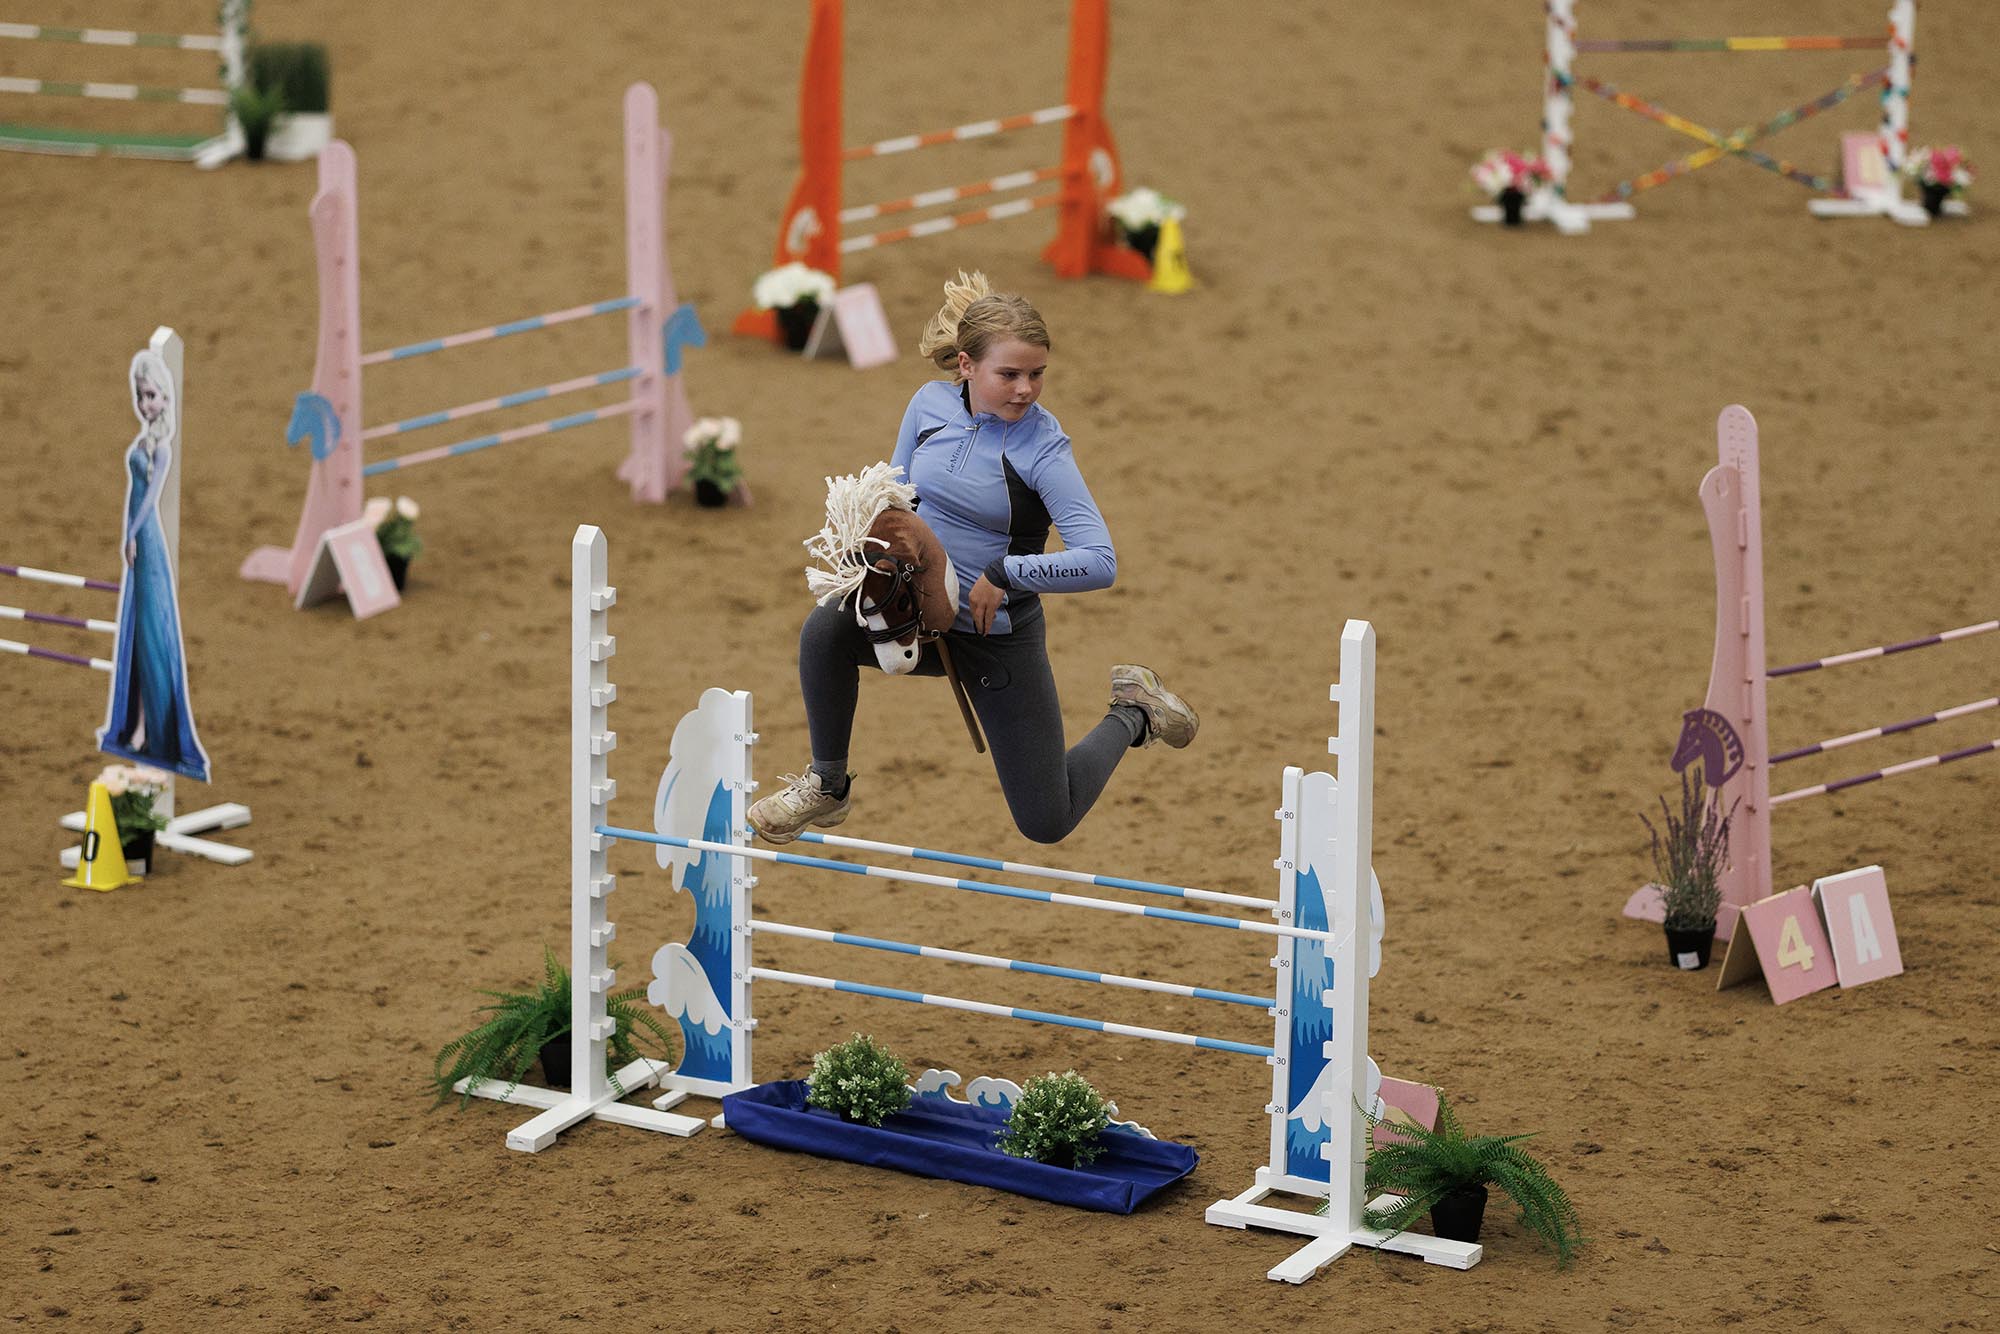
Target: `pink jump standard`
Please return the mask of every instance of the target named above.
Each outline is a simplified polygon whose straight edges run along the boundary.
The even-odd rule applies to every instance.
[[[630,420],[630,452],[616,474],[630,485],[634,501],[662,503],[687,468],[679,443],[692,418],[680,372],[680,346],[703,341],[691,308],[678,308],[664,244],[665,193],[672,138],[659,122],[658,95],[648,83],[634,83],[623,96],[628,291],[621,296],[366,354],[361,351],[356,158],[349,145],[336,140],[319,156],[319,190],[310,208],[317,257],[320,306],[317,354],[311,392],[300,397],[287,438],[294,444],[309,438],[313,455],[304,509],[291,547],[261,547],[244,561],[239,574],[249,580],[283,583],[296,600],[308,582],[323,535],[363,517],[364,478],[622,416]],[[362,369],[606,314],[624,314],[629,348],[626,365],[375,426],[362,425]],[[369,440],[409,433],[482,413],[615,384],[627,386],[624,398],[543,421],[363,465],[362,446]]]
[[[1720,462],[1703,478],[1700,489],[1714,553],[1717,596],[1715,642],[1710,681],[1703,707],[1686,712],[1672,765],[1678,771],[1700,761],[1705,782],[1736,808],[1730,827],[1730,860],[1721,877],[1723,903],[1717,924],[1718,938],[1729,938],[1739,912],[1771,896],[1771,812],[1777,806],[2000,750],[2000,737],[1857,775],[1771,795],[1770,770],[1774,765],[1999,707],[2000,695],[1772,754],[1768,740],[1767,683],[1772,680],[1940,645],[2000,630],[2000,618],[1926,636],[1773,668],[1766,665],[1758,432],[1754,417],[1741,405],[1723,409],[1717,424]],[[1657,921],[1662,914],[1655,886],[1636,891],[1625,907],[1626,916]]]

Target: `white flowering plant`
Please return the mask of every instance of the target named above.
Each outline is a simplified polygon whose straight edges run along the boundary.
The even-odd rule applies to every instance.
[[[902,1060],[868,1036],[856,1033],[849,1040],[814,1055],[806,1105],[822,1108],[849,1120],[879,1127],[888,1116],[903,1111],[910,1105],[909,1070]]]
[[[1523,156],[1510,150],[1497,149],[1488,151],[1469,171],[1478,188],[1489,197],[1496,197],[1509,188],[1526,195],[1552,180],[1552,173],[1544,158]]]
[[[831,275],[800,262],[794,261],[765,272],[757,278],[753,286],[753,300],[760,309],[772,310],[785,309],[807,303],[823,305],[832,301],[837,285]]]
[[[1144,249],[1156,241],[1159,227],[1168,220],[1185,221],[1186,210],[1184,205],[1152,188],[1142,186],[1133,189],[1113,199],[1106,208],[1124,240],[1135,248]]]
[[[1085,1078],[1070,1070],[1060,1074],[1051,1073],[1029,1079],[1015,1103],[997,1147],[1005,1154],[1060,1166],[1085,1166],[1100,1154],[1099,1137],[1109,1123],[1109,1103]]]
[[[423,543],[413,526],[421,511],[416,501],[406,496],[400,496],[376,530],[378,541],[384,553],[407,562],[415,557],[422,549]]]
[[[1958,195],[1973,184],[1975,173],[1959,147],[1950,145],[1939,148],[1925,146],[1910,150],[1903,167],[1904,175],[1923,186],[1942,188],[1948,195]]]
[[[167,820],[153,810],[153,799],[164,790],[170,776],[166,773],[146,766],[115,764],[104,767],[96,781],[107,789],[121,842],[143,833],[155,832],[166,827]]]
[[[688,476],[692,482],[706,481],[725,494],[734,490],[741,480],[742,472],[736,451],[741,439],[741,424],[734,417],[700,418],[683,434],[684,453],[690,461]]]

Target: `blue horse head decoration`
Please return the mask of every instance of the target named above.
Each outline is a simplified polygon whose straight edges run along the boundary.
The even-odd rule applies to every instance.
[[[682,366],[682,351],[683,346],[706,347],[706,335],[692,303],[682,303],[663,324],[664,370],[669,375],[679,374]]]
[[[310,440],[311,457],[317,462],[329,458],[340,441],[341,425],[337,412],[329,400],[322,395],[308,391],[297,395],[286,433],[286,444],[295,446],[303,440]]]

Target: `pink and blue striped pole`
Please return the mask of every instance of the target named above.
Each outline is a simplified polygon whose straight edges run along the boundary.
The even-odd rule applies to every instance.
[[[543,422],[504,431],[365,465],[361,470],[364,479],[424,463],[471,453],[514,441],[557,432],[632,413],[642,405],[632,400],[625,400],[587,411]]]
[[[557,396],[631,380],[640,374],[637,367],[624,367],[499,396],[365,429],[362,436],[364,441],[412,432],[487,412],[519,406]]]
[[[629,296],[590,303],[558,311],[500,323],[473,330],[370,353],[363,354],[359,364],[366,366],[409,359],[428,354],[605,314],[629,310],[640,304],[638,297]]]

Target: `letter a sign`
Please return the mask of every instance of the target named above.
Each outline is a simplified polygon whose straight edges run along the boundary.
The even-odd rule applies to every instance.
[[[1880,866],[1872,866],[1817,880],[1811,891],[1822,907],[1840,987],[1846,988],[1900,974],[1903,970],[1884,874]]]

